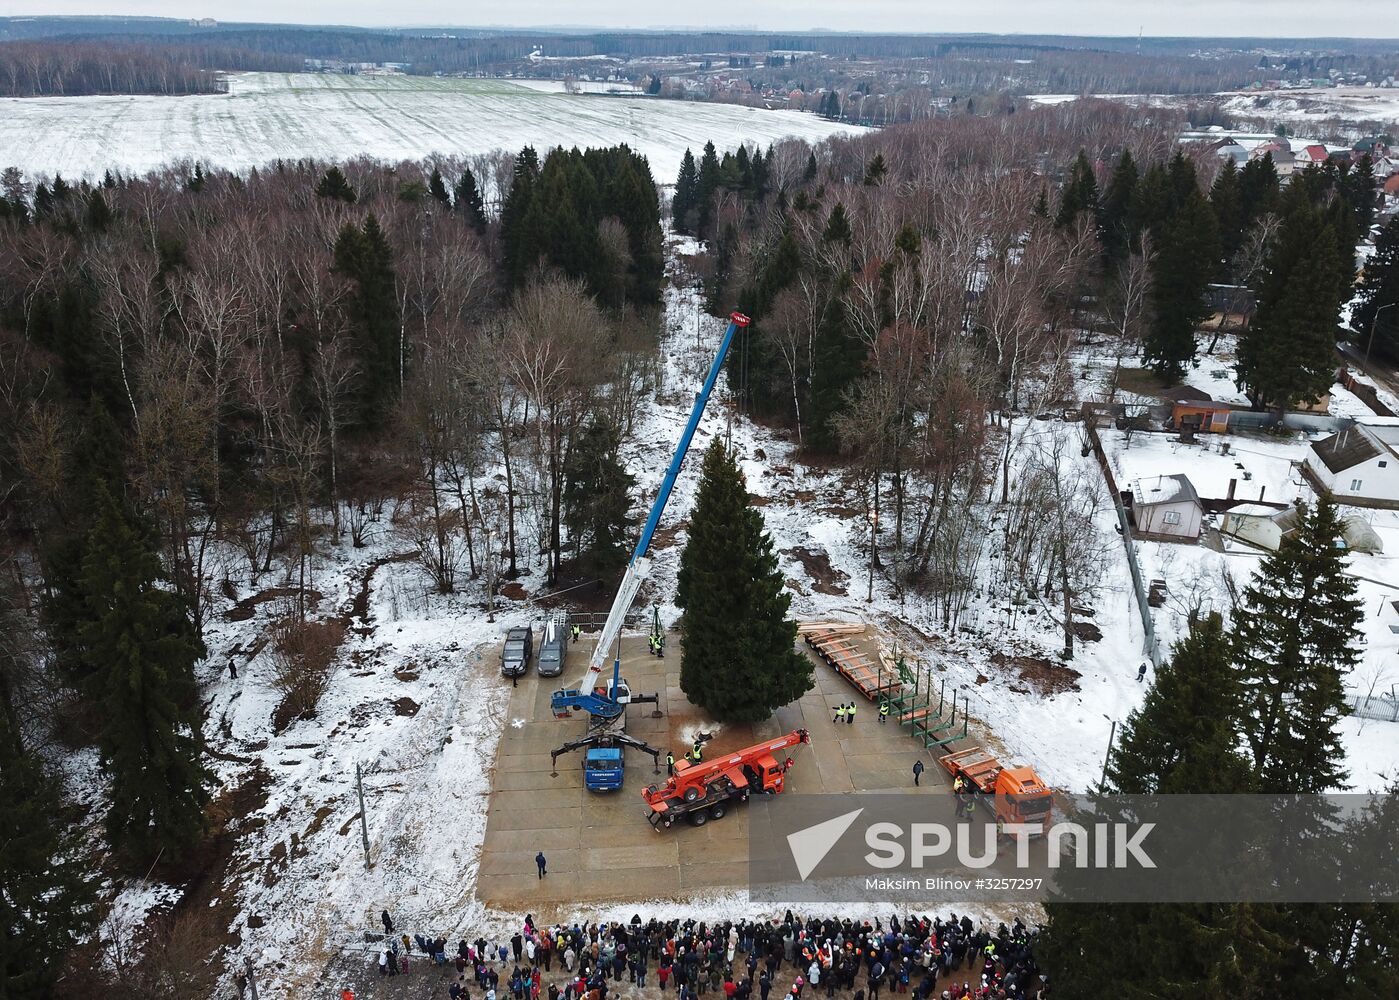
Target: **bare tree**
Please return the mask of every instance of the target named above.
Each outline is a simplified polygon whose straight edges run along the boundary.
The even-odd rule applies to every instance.
[[[321,344],[312,368],[312,377],[317,399],[320,421],[326,443],[327,453],[329,497],[335,534],[339,536],[341,526],[339,477],[337,444],[340,432],[347,422],[351,411],[350,403],[351,391],[358,376],[348,347],[342,337],[333,337]]]
[[[1106,299],[1105,311],[1114,335],[1114,370],[1110,381],[1108,403],[1116,402],[1123,357],[1130,347],[1135,350],[1146,324],[1151,278],[1150,270],[1152,257],[1148,236],[1143,234],[1141,251],[1132,253],[1119,265]]]

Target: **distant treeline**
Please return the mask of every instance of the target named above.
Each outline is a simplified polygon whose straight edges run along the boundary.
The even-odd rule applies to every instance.
[[[774,51],[814,51],[834,60],[893,60],[951,93],[1012,91],[1082,92],[1145,91],[1165,93],[1207,92],[1243,86],[1258,76],[1255,59],[1240,55],[1205,60],[1153,50],[1140,54],[1067,44],[1072,40],[999,39],[943,36],[756,34],[716,32],[699,33],[493,34],[478,32],[419,34],[330,29],[250,26],[210,29],[198,35],[125,32],[67,38],[177,53],[192,67],[247,69],[254,53],[277,62],[276,69],[299,69],[304,58],[370,63],[404,63],[413,74],[491,73],[513,69],[537,47],[552,57],[582,59],[600,55],[643,60],[690,54],[763,54]],[[805,83],[800,59],[795,66],[748,73],[755,83]],[[833,79],[815,85],[839,86],[844,81]],[[42,43],[66,48],[70,41]]]
[[[1245,40],[1125,39],[1017,36],[727,32],[537,32],[423,28],[400,30],[249,24],[201,25],[157,19],[0,19],[0,53],[14,45],[39,44],[65,50],[73,44],[118,45],[133,51],[166,52],[186,71],[173,76],[195,82],[199,69],[298,69],[307,58],[355,63],[402,63],[415,75],[515,72],[535,48],[559,60],[550,67],[559,74],[578,71],[565,60],[605,56],[634,61],[630,73],[667,72],[664,60],[683,55],[733,59],[753,86],[846,89],[869,76],[869,61],[879,61],[882,73],[903,76],[882,82],[924,87],[943,96],[999,93],[1206,93],[1237,88],[1278,73],[1324,76],[1330,69],[1382,77],[1395,71],[1393,44],[1335,41],[1298,48],[1272,47],[1273,56],[1264,58]],[[201,80],[184,89],[161,90],[151,86],[105,88],[142,92],[188,92],[212,89],[212,81]],[[785,52],[814,53],[819,58],[765,63],[764,56]],[[32,84],[30,93],[102,92]],[[825,78],[811,79],[812,64],[820,64]]]
[[[62,40],[0,43],[0,97],[73,96],[108,94],[144,94],[177,95],[220,92],[224,86],[218,70],[300,70],[300,59],[228,46],[179,46]]]

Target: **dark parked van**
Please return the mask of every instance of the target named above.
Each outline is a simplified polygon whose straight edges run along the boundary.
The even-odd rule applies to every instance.
[[[567,656],[568,640],[568,631],[566,619],[561,616],[553,619],[546,625],[542,636],[538,664],[538,674],[543,677],[555,677],[563,673]]]
[[[502,656],[502,675],[508,677],[522,677],[527,671],[533,651],[533,635],[531,626],[510,628],[507,633]]]

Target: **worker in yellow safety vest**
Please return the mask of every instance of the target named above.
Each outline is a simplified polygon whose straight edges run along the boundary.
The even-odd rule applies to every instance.
[[[693,762],[697,764],[701,762],[702,756],[702,745],[700,740],[696,739],[693,744],[691,755]]]
[[[844,721],[846,713],[846,708],[844,704],[841,704],[836,707],[833,722],[838,724]]]
[[[672,777],[674,773],[674,766],[675,760],[673,751],[668,751],[666,756],[667,762],[667,774]]]
[[[847,718],[846,716],[847,725],[853,725],[856,712],[856,704],[852,701],[847,708]]]
[[[879,705],[879,721],[882,725],[885,723],[890,712],[890,707],[887,701]]]

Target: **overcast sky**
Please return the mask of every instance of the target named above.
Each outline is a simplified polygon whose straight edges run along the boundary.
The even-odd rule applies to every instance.
[[[1089,35],[1193,35],[1396,37],[1399,27],[1394,0],[800,0],[702,0],[688,4],[647,0],[512,0],[496,3],[447,3],[440,0],[296,0],[233,0],[217,4],[202,0],[0,0],[0,13],[8,15],[57,14],[120,14],[216,18],[221,20],[409,26],[426,24],[539,26],[544,25],[588,25],[606,27],[731,27],[919,32],[1047,33]]]

